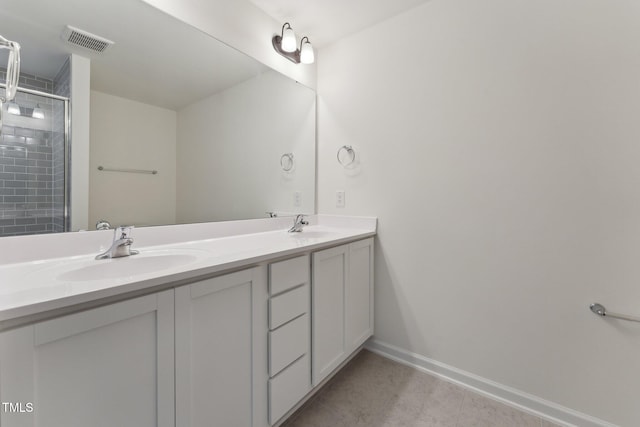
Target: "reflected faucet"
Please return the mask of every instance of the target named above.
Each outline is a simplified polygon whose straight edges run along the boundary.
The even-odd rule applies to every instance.
[[[309,224],[309,222],[304,219],[304,215],[303,214],[299,214],[295,217],[294,221],[294,225],[287,231],[291,233],[294,232],[300,232],[302,231],[304,226]]]
[[[139,251],[130,249],[134,241],[130,236],[132,230],[135,226],[120,226],[115,229],[113,242],[110,248],[106,251],[96,256],[96,260],[108,259],[122,257],[139,254]]]
[[[106,230],[111,229],[111,225],[108,221],[101,219],[97,221],[96,226],[96,230]]]

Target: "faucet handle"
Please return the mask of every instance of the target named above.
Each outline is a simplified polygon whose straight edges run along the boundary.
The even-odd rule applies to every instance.
[[[111,229],[111,224],[107,221],[103,219],[101,219],[97,221],[96,226],[96,230],[106,230]]]
[[[122,225],[115,228],[114,236],[114,240],[121,239],[125,239],[130,238],[131,233],[132,231],[135,227],[132,225]]]

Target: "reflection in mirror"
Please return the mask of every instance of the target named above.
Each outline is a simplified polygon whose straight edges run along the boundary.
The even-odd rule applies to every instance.
[[[11,124],[2,133],[0,156],[0,236],[60,231],[66,222],[68,229],[91,228],[101,219],[117,224],[156,225],[268,217],[267,212],[315,212],[315,92],[141,1],[117,0],[106,2],[95,0],[34,1],[6,0],[0,8],[1,34],[22,44],[22,75],[20,86],[33,92],[19,91],[21,116],[13,115]],[[64,107],[55,107],[68,97],[71,123],[77,125],[82,118],[74,109],[74,99],[85,90],[90,98],[89,142],[68,134],[69,151],[88,151],[89,177],[79,172],[88,166],[65,156]],[[62,36],[68,26],[89,32],[97,38],[115,42],[101,53],[70,44]],[[85,196],[74,194],[73,208],[64,216],[71,189],[89,181],[89,193]],[[281,156],[291,152],[295,160],[291,168],[282,168]],[[91,67],[73,69],[77,58],[88,58]],[[45,120],[26,116],[37,108],[44,112]]]

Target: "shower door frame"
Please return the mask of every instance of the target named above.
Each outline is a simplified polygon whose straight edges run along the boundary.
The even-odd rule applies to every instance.
[[[22,92],[28,94],[45,97],[51,99],[62,101],[64,106],[64,188],[63,192],[64,196],[63,217],[63,232],[66,232],[70,230],[70,189],[69,181],[70,177],[71,159],[70,134],[70,122],[71,118],[70,113],[70,98],[31,89],[23,88],[18,86],[17,92]],[[0,82],[0,88],[6,89],[6,84]]]

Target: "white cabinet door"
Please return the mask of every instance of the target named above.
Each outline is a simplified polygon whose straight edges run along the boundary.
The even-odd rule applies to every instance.
[[[348,278],[345,290],[345,332],[347,353],[351,353],[364,343],[373,333],[373,311],[374,305],[373,294],[373,238],[363,240],[349,244],[348,267]]]
[[[115,426],[148,427],[174,426],[174,346],[173,289],[69,315],[2,333],[0,337],[0,399],[16,405],[0,411],[0,424],[4,427],[40,426],[45,427],[111,427]],[[27,404],[32,404],[33,411],[29,413]]]
[[[345,321],[345,286],[347,278],[347,262],[348,246],[346,245],[313,253],[312,264],[312,382],[315,387],[340,364],[346,357],[344,329]]]
[[[247,427],[266,423],[266,412],[263,408],[260,420],[253,421],[253,372],[264,372],[266,367],[253,365],[254,347],[266,348],[266,283],[258,267],[202,281],[175,289],[176,342],[176,426],[181,427]],[[266,402],[266,381],[263,374],[262,384],[255,399]],[[261,356],[261,365],[266,365],[265,350],[255,352]],[[264,293],[263,301],[258,302],[257,296]]]
[[[373,239],[372,238],[313,253],[312,274],[312,381],[315,387],[344,361],[373,334]]]

